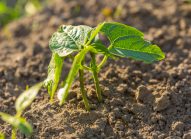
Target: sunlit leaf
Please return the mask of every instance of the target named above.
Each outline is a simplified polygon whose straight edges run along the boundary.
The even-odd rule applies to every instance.
[[[111,43],[115,41],[115,39],[119,38],[119,37],[132,35],[135,36],[143,37],[144,34],[135,28],[130,26],[125,25],[120,23],[114,22],[105,22],[100,31],[107,36]]]
[[[150,63],[164,59],[165,55],[157,45],[154,45],[144,39],[143,33],[138,30],[137,29],[120,23],[112,22],[106,22],[99,31],[106,35],[110,41],[110,46],[109,52],[113,54],[118,56],[131,58],[133,59],[142,61],[146,63]]]
[[[5,138],[4,134],[0,132],[0,139],[5,139]]]
[[[39,83],[33,86],[27,90],[22,93],[18,98],[16,101],[15,105],[17,112],[21,113],[24,109],[30,105],[35,98],[38,92],[42,86],[43,83],[41,83],[43,82]]]
[[[23,118],[19,118],[12,116],[11,115],[0,112],[1,119],[6,122],[13,126],[13,127],[18,129],[19,131],[28,136],[29,135],[31,135],[32,131],[33,131],[31,125]]]
[[[55,32],[49,42],[50,50],[51,48],[52,52],[56,53],[61,57],[67,56],[68,55],[75,51],[79,51],[82,47],[85,42],[86,39],[88,34],[92,29],[91,27],[83,25],[76,26],[66,25],[62,25],[59,30],[58,32]]]
[[[6,13],[8,9],[5,3],[4,2],[0,2],[0,14],[2,14]]]
[[[161,50],[157,45],[154,45],[147,41],[146,41],[140,37],[136,36],[124,36],[116,39],[112,44],[112,48],[109,50],[112,54],[123,57],[128,57],[137,60],[143,61],[146,63],[151,63],[155,61],[158,61],[164,59],[165,55],[164,54]]]

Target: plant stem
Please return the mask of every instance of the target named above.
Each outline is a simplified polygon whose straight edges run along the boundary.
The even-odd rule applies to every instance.
[[[100,71],[100,70],[106,62],[109,56],[107,55],[106,54],[98,66],[98,71]],[[112,47],[112,46],[111,44],[108,48],[109,51]]]
[[[87,97],[86,92],[84,86],[84,72],[81,68],[79,71],[80,88],[80,90],[82,94],[82,99],[83,97],[84,104],[87,110],[90,111],[90,107]]]
[[[94,53],[90,52],[90,53],[92,60],[91,62],[92,66],[91,64],[92,69],[93,77],[96,89],[96,93],[99,101],[101,102],[102,101],[101,90],[100,85],[99,87],[98,73],[96,62],[95,55]]]
[[[16,128],[13,127],[12,132],[11,139],[16,139],[16,132],[17,134]]]
[[[81,65],[82,69],[84,69],[90,71],[91,71],[91,68],[84,65]]]
[[[107,60],[108,58],[108,56],[104,56],[103,60],[102,60],[98,66],[98,71],[100,71],[100,70],[103,66]]]
[[[67,98],[69,93],[69,89],[70,89],[73,82],[81,66],[81,62],[82,62],[86,53],[91,50],[91,47],[88,47],[84,49],[79,52],[75,57],[70,71],[66,80],[64,87],[63,86],[62,91],[60,95],[61,96],[60,105],[61,105],[65,102]]]
[[[90,43],[91,45],[92,40],[95,39],[96,36],[100,31],[105,23],[106,22],[99,24],[92,33],[90,38],[88,42],[86,43],[87,47]]]

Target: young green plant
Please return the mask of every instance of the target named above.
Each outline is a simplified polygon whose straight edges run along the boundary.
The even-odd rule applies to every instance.
[[[29,89],[25,91],[20,95],[16,101],[15,105],[16,111],[16,115],[14,116],[1,112],[0,111],[0,116],[2,120],[12,125],[12,132],[11,139],[16,139],[17,130],[19,130],[19,131],[27,136],[31,135],[32,131],[33,131],[31,125],[24,119],[26,118],[21,117],[21,116],[23,112],[32,102],[35,98],[39,90],[43,84],[42,82],[35,85]],[[1,136],[0,134],[0,139],[2,138],[3,139],[4,137],[3,133]]]
[[[88,26],[82,25],[77,26],[67,25],[63,25],[55,32],[50,40],[49,45],[52,52],[52,57],[49,66],[47,79],[44,82],[44,86],[47,87],[50,97],[51,102],[53,99],[59,83],[65,58],[70,57],[73,61],[70,71],[65,81],[63,86],[58,91],[57,95],[61,105],[65,102],[68,96],[71,87],[73,82],[79,73],[80,89],[85,106],[87,110],[90,110],[90,107],[84,85],[84,69],[92,73],[92,77],[94,81],[95,85],[96,93],[97,97],[100,102],[102,101],[101,88],[100,89],[99,79],[98,75],[101,69],[109,57],[125,57],[145,62],[146,63],[150,63],[164,59],[165,55],[157,45],[155,45],[144,39],[144,34],[135,28],[120,23],[114,22],[106,22],[99,24],[96,28],[92,28]],[[102,42],[100,38],[100,34],[104,35],[108,38],[110,42],[110,46],[105,46]],[[96,58],[96,54],[100,54],[104,55],[103,60],[99,63],[97,63]],[[89,53],[91,61],[88,67],[86,63],[85,58]]]

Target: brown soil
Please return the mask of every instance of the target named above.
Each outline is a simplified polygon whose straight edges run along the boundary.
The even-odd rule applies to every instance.
[[[132,0],[103,0],[55,0],[52,6],[48,7],[38,14],[31,17],[27,17],[8,25],[6,29],[2,30],[0,34],[0,100],[0,111],[15,114],[14,105],[16,97],[24,90],[26,85],[30,86],[46,78],[47,72],[47,68],[51,54],[48,45],[48,41],[52,33],[62,24],[71,24],[75,25],[84,24],[93,26],[105,20],[112,20],[122,22],[136,27],[144,32],[147,39],[152,40],[161,47],[166,54],[166,60],[149,65],[131,60],[127,59],[113,60],[109,60],[103,69],[100,74],[100,80],[103,92],[104,102],[100,104],[97,101],[93,84],[90,74],[86,74],[86,88],[88,92],[88,97],[93,107],[90,113],[85,110],[82,101],[79,89],[79,81],[75,82],[71,91],[69,100],[64,106],[60,107],[57,100],[54,104],[50,105],[48,95],[46,90],[41,90],[38,96],[30,108],[23,114],[33,126],[34,132],[31,138],[36,139],[59,139],[63,138],[98,139],[138,138],[139,139],[191,139],[191,39],[191,4],[178,0],[159,1],[155,0],[140,0],[136,1]],[[1,120],[0,123],[0,128],[9,138],[11,128]],[[71,62],[67,61],[64,67],[68,70]],[[25,138],[23,135],[19,134],[18,138]],[[68,73],[65,71],[63,77]]]

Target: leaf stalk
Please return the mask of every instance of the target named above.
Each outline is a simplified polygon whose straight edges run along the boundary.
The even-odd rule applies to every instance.
[[[16,139],[16,137],[17,131],[15,127],[13,127],[11,137],[11,139]]]
[[[98,75],[98,69],[96,64],[95,53],[90,52],[90,53],[92,59],[91,64],[93,77],[95,85],[96,90],[96,94],[99,102],[103,101],[102,100],[101,89],[99,84]]]
[[[79,75],[80,87],[80,91],[81,91],[84,104],[87,110],[90,111],[90,106],[88,101],[86,92],[84,86],[84,70],[80,69],[79,71]]]
[[[66,80],[65,84],[60,93],[58,93],[58,97],[60,100],[60,105],[61,105],[65,102],[67,98],[69,93],[69,89],[70,89],[73,82],[77,74],[80,69],[81,65],[81,63],[84,59],[85,54],[91,50],[91,47],[88,47],[84,49],[79,52],[75,57],[70,71]]]
[[[103,60],[102,60],[98,66],[98,71],[100,71],[100,70],[106,62],[108,58],[108,56],[104,56]]]

